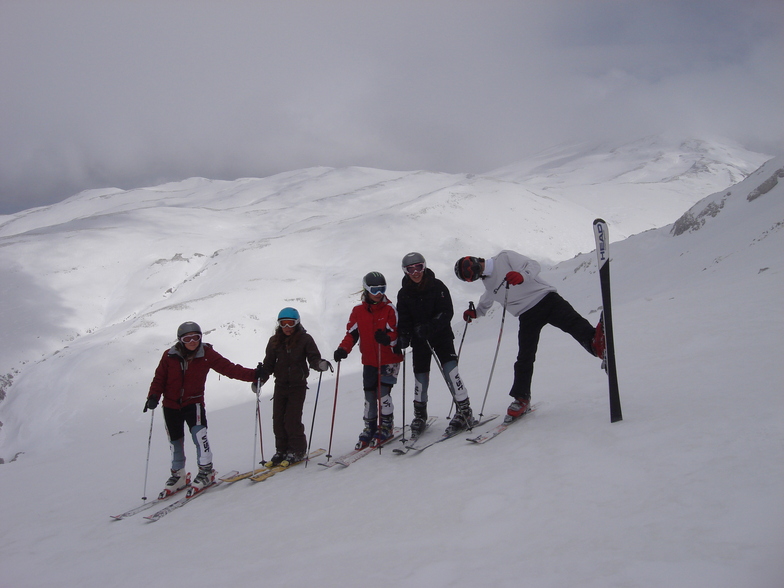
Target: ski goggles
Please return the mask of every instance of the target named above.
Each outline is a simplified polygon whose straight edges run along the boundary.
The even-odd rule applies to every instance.
[[[384,294],[386,290],[386,285],[381,285],[377,286],[366,286],[366,289],[371,295],[375,295]]]
[[[422,272],[425,268],[425,263],[416,263],[406,266],[405,266],[404,270],[406,274],[413,274]]]
[[[281,327],[285,327],[292,328],[299,324],[299,320],[295,319],[287,318],[286,319],[282,319],[278,320],[278,325]]]
[[[186,343],[198,342],[202,339],[200,334],[191,334],[189,335],[183,335],[180,339],[181,342]]]

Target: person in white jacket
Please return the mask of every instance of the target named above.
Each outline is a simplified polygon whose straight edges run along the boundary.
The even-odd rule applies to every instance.
[[[514,398],[506,413],[511,419],[518,418],[529,409],[531,398],[531,385],[536,354],[541,331],[546,324],[550,324],[571,335],[592,355],[604,358],[604,333],[601,323],[594,327],[557,293],[556,288],[539,278],[541,267],[537,261],[511,250],[505,250],[490,259],[468,256],[458,259],[455,265],[455,274],[461,281],[472,282],[481,279],[486,289],[474,310],[470,308],[463,313],[464,320],[468,322],[485,315],[496,301],[502,305],[506,302],[506,311],[519,318],[518,343],[518,353],[514,367],[514,380],[509,394]]]

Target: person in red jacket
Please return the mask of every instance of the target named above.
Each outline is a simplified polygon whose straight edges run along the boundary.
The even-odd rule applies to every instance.
[[[144,411],[155,409],[162,397],[163,414],[172,455],[171,474],[160,497],[172,494],[186,486],[188,482],[185,470],[184,427],[187,423],[197,451],[199,472],[192,484],[198,491],[213,483],[215,478],[212,462],[212,455],[207,435],[207,422],[204,401],[204,394],[206,379],[210,368],[230,378],[248,382],[257,381],[257,370],[234,364],[214,350],[212,345],[203,342],[201,327],[195,322],[185,322],[179,326],[177,333],[178,342],[164,353],[156,369],[145,404]]]
[[[392,437],[394,424],[394,408],[391,396],[391,390],[397,380],[402,355],[395,350],[397,343],[397,310],[385,295],[387,281],[380,272],[370,272],[363,279],[362,303],[353,308],[349,318],[345,336],[334,353],[334,360],[339,362],[345,359],[358,341],[363,365],[364,415],[365,426],[359,437],[357,449],[372,445],[379,445]]]

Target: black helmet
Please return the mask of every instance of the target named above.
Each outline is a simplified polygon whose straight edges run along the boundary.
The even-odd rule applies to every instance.
[[[384,293],[386,289],[386,281],[382,273],[373,271],[365,275],[363,279],[363,289],[371,294],[376,295],[380,293]]]
[[[466,256],[461,258],[455,263],[454,270],[457,277],[462,281],[471,282],[481,278],[482,266],[485,260],[482,258]]]
[[[188,333],[197,333],[202,334],[201,327],[197,323],[188,321],[183,323],[178,327],[177,334],[177,338],[180,339],[184,335]]]

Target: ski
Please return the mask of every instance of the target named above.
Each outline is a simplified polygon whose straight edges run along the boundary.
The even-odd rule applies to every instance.
[[[602,313],[600,321],[603,326],[605,338],[605,347],[604,368],[608,376],[609,387],[610,419],[612,423],[622,420],[622,413],[616,369],[611,304],[610,271],[609,236],[607,223],[598,217],[593,223],[599,271],[602,305]]]
[[[250,481],[257,482],[262,481],[267,479],[282,471],[286,470],[301,463],[313,459],[326,452],[326,449],[316,449],[318,450],[311,451],[307,458],[290,464],[286,466],[275,466],[264,471],[256,475],[250,477]]]
[[[408,449],[419,452],[421,452],[430,447],[436,444],[447,440],[457,436],[458,435],[469,430],[470,429],[460,429],[450,434],[444,433],[438,438],[424,445],[419,446],[413,445],[408,446]],[[486,423],[491,421],[500,415],[494,414],[495,415],[490,415],[475,423],[471,428],[471,430]]]
[[[425,429],[418,435],[413,435],[407,440],[401,440],[409,444],[404,446],[404,449],[396,448],[393,449],[393,453],[396,455],[404,455],[409,452],[411,448],[410,445],[413,445],[438,418],[437,416],[432,416],[427,419],[425,426]]]
[[[229,475],[221,477],[221,481],[229,484],[261,474],[268,471],[270,468],[265,467],[260,468],[242,473],[237,473],[233,475]]]
[[[512,424],[522,419],[526,415],[536,410],[537,405],[533,405],[529,406],[528,410],[516,418],[507,420],[508,416],[504,418],[504,422],[489,430],[473,438],[467,438],[468,441],[478,444],[482,444],[494,438],[507,429]]]
[[[152,522],[158,521],[159,520],[173,511],[184,506],[207,491],[220,485],[224,482],[221,479],[216,477],[215,481],[211,484],[197,491],[192,485],[187,491],[186,496],[168,505],[162,509],[150,515],[143,517]]]
[[[337,465],[341,465],[347,467],[353,463],[401,436],[403,432],[403,428],[399,427],[394,427],[392,437],[380,444],[374,445],[369,445],[361,449],[354,449],[347,453],[333,460],[319,463],[319,465],[329,468]]]
[[[118,515],[110,515],[111,519],[120,520],[133,516],[151,508],[156,505],[158,505],[181,491],[190,487],[191,473],[186,473],[186,485],[174,492],[167,495],[163,495],[166,490],[162,491],[156,500],[145,501],[140,505],[124,512]]]

